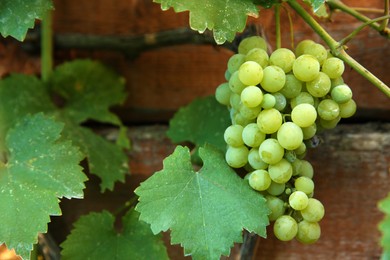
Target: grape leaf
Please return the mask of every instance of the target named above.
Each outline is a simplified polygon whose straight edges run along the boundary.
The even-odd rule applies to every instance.
[[[20,41],[24,40],[27,33],[27,30],[34,27],[35,19],[41,19],[46,11],[53,9],[53,4],[51,0],[2,0],[0,3],[0,32],[3,37],[11,36],[15,38]]]
[[[0,244],[5,242],[10,249],[12,248],[25,259],[29,259],[30,252],[37,241],[38,233],[47,232],[47,224],[50,220],[50,215],[61,215],[59,204],[59,198],[83,198],[84,183],[87,179],[83,173],[82,168],[79,164],[83,157],[79,150],[68,141],[59,140],[63,124],[57,122],[44,116],[40,113],[33,116],[25,116],[13,128],[9,130],[6,139],[6,145],[9,153],[7,163],[0,166]]]
[[[114,227],[115,216],[106,211],[99,213],[91,213],[82,217],[74,223],[74,228],[66,241],[61,244],[62,250],[62,259],[82,260],[87,259],[110,259],[114,260],[133,259],[157,259],[161,260],[168,259],[167,251],[162,241],[160,236],[153,235],[148,225],[138,220],[139,214],[131,208],[122,219],[123,232],[117,233]]]
[[[164,169],[157,172],[139,186],[134,192],[140,197],[136,209],[140,214],[140,219],[150,224],[154,234],[171,229],[171,243],[176,244],[180,243],[184,248],[186,254],[191,255],[195,259],[219,259],[220,255],[229,255],[230,249],[234,242],[242,242],[242,228],[265,237],[266,233],[265,227],[268,223],[268,209],[263,196],[256,192],[228,166],[224,159],[223,153],[209,145],[200,148],[199,152],[204,164],[200,171],[195,172],[190,161],[190,153],[187,147],[178,146],[172,154],[163,161]]]
[[[385,215],[384,219],[379,223],[378,227],[379,229],[382,233],[382,237],[380,242],[382,247],[383,247],[383,252],[382,259],[389,259],[386,257],[390,255],[390,193],[386,198],[382,200],[378,203],[378,207]]]
[[[213,30],[215,41],[219,44],[223,44],[226,40],[231,41],[233,40],[237,32],[242,32],[245,28],[248,15],[257,17],[258,13],[258,10],[255,4],[250,0],[232,0],[228,1],[214,0],[200,0],[196,1],[178,0],[154,0],[155,3],[160,3],[163,10],[166,10],[172,7],[177,12],[190,11],[190,27],[194,30],[196,30],[202,33],[207,29]]]
[[[90,171],[102,179],[101,186],[102,192],[106,189],[112,190],[116,181],[123,181],[126,173],[128,173],[127,155],[123,152],[122,147],[128,146],[128,141],[125,129],[118,117],[109,111],[108,107],[122,102],[125,97],[123,79],[97,62],[88,61],[73,61],[58,67],[53,73],[47,86],[34,76],[20,75],[15,74],[0,81],[0,154],[4,147],[4,137],[7,131],[14,123],[15,119],[29,113],[43,112],[53,115],[56,119],[65,123],[63,135],[71,140],[80,147],[81,151],[88,159]],[[86,128],[79,125],[87,120],[91,119],[120,126],[120,138],[121,146],[115,145],[94,134]],[[57,108],[51,100],[48,89],[53,93],[61,96],[66,103],[62,108]]]
[[[313,9],[314,13],[315,12],[325,3],[325,0],[305,0],[303,1],[309,4],[310,4]]]
[[[224,132],[227,127],[231,125],[230,117],[228,109],[216,101],[215,96],[210,96],[208,97],[196,99],[187,106],[180,108],[170,121],[169,131],[167,131],[167,135],[173,142],[178,143],[186,141],[189,141],[193,143],[198,147],[208,143],[213,145],[222,151],[226,151],[226,144],[223,138]]]

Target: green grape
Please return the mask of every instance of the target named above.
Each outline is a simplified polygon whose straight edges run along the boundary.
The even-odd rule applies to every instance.
[[[287,101],[284,95],[279,92],[277,92],[272,94],[275,98],[276,102],[274,108],[278,110],[278,111],[282,111],[286,108],[287,102]]]
[[[241,103],[240,107],[239,108],[239,113],[246,119],[251,120],[249,121],[254,121],[257,117],[261,110],[261,108],[260,106],[254,107],[248,107]]]
[[[274,164],[278,162],[283,158],[284,154],[284,150],[277,140],[272,138],[268,138],[262,142],[259,148],[259,153],[260,157],[265,163],[270,164]]]
[[[265,140],[266,135],[260,131],[260,130],[257,124],[255,123],[251,123],[247,125],[246,125],[242,132],[242,137],[243,141],[247,146],[254,147],[259,147],[261,143]]]
[[[330,57],[332,58],[327,58],[322,65],[322,71],[328,75],[330,77],[328,78],[335,79],[341,77],[345,69],[344,62],[338,58],[334,57]]]
[[[239,110],[241,104],[241,100],[240,95],[235,93],[231,92],[230,97],[230,106],[236,110]]]
[[[294,61],[293,68],[293,72],[295,77],[300,80],[306,82],[314,80],[318,75],[320,71],[320,64],[316,58],[311,55],[305,54],[304,54],[300,56]]]
[[[286,79],[285,84],[281,90],[280,91],[285,97],[289,99],[293,98],[297,96],[301,93],[302,89],[302,81],[298,80],[293,74],[286,74]]]
[[[312,193],[313,193],[314,189],[314,184],[313,180],[307,177],[303,176],[301,176],[295,180],[294,185],[296,189],[296,190],[301,191],[308,195]]]
[[[304,142],[302,142],[298,148],[294,150],[294,151],[296,155],[304,155],[306,152],[306,146]]]
[[[317,43],[313,43],[315,44],[311,44],[308,48],[303,49],[305,55],[311,55],[317,59],[320,64],[323,64],[327,58],[328,54],[327,50],[326,49],[323,45]]]
[[[235,124],[236,124],[240,125],[245,126],[250,123],[253,123],[254,121],[253,119],[249,119],[243,116],[241,112],[243,112],[241,111],[237,113],[236,113],[232,119],[232,123]]]
[[[226,69],[224,76],[226,81],[230,81],[229,80],[231,76],[231,73],[227,70]]]
[[[283,158],[287,160],[288,162],[293,163],[297,158],[296,154],[295,152],[290,150],[286,150]]]
[[[246,54],[252,49],[256,48],[260,48],[264,50],[267,50],[267,44],[265,40],[262,37],[258,36],[252,36],[246,38],[241,41],[238,47],[238,53],[242,54]]]
[[[302,216],[306,221],[313,222],[318,222],[324,217],[325,211],[323,204],[318,200],[313,198],[309,198],[307,207],[302,210],[301,211]]]
[[[247,147],[243,146],[235,147],[229,146],[226,152],[225,157],[226,161],[228,165],[234,168],[240,168],[246,165],[248,161],[248,157],[249,151]]]
[[[285,183],[277,183],[273,181],[272,181],[270,186],[267,190],[267,191],[270,195],[277,196],[281,195],[285,190]]]
[[[260,157],[259,153],[259,149],[254,147],[255,148],[250,149],[248,156],[248,162],[250,166],[254,169],[258,170],[263,169],[263,170],[268,168],[268,164],[263,161]]]
[[[248,86],[252,85],[254,86],[258,84],[262,81],[263,77],[263,70],[261,66],[257,63],[253,61],[245,61],[240,67],[238,71],[238,76],[241,82]]]
[[[264,67],[262,80],[260,83],[262,88],[267,91],[273,93],[278,91],[282,89],[285,84],[286,78],[284,71],[279,67],[274,65],[272,65],[265,68]]]
[[[303,128],[308,127],[314,124],[317,118],[317,112],[314,106],[310,104],[304,103],[296,105],[292,110],[291,115],[292,122],[293,121],[298,126]]]
[[[332,129],[336,127],[339,122],[341,118],[340,116],[339,116],[334,119],[330,120],[325,120],[322,118],[320,118],[319,124],[322,128],[327,129]]]
[[[246,54],[245,61],[252,61],[256,62],[263,68],[264,68],[269,65],[268,64],[269,60],[269,56],[267,52],[263,49],[259,48],[256,48],[252,49]]]
[[[304,40],[298,43],[295,50],[295,53],[297,57],[302,55],[303,53],[304,55],[304,50],[309,49],[312,44],[316,44],[315,43],[313,40],[307,39],[305,40]]]
[[[260,88],[256,86],[247,86],[241,93],[241,102],[246,106],[252,108],[260,105],[263,99],[263,94]]]
[[[343,118],[348,118],[354,115],[356,111],[357,107],[355,101],[352,99],[343,104],[339,104],[340,112],[340,117]]]
[[[339,104],[345,103],[352,99],[352,91],[348,85],[343,84],[337,86],[332,89],[331,94],[332,99]]]
[[[300,170],[302,163],[301,159],[298,159],[298,158],[292,162],[293,176],[295,176],[299,175],[300,171]]]
[[[306,208],[308,204],[308,197],[304,192],[297,190],[298,191],[294,191],[289,197],[289,204],[293,209],[298,210],[302,210]]]
[[[231,91],[237,94],[240,94],[246,86],[246,85],[241,82],[239,78],[238,71],[235,71],[231,76],[229,80],[229,86]]]
[[[241,54],[233,54],[229,59],[227,65],[228,71],[232,74],[239,69],[239,68],[245,61],[245,55]]]
[[[291,107],[292,109],[296,108],[294,107],[300,104],[309,104],[314,106],[315,104],[314,97],[307,92],[301,92],[299,95],[294,98],[293,97],[290,101]]]
[[[216,88],[215,95],[216,99],[220,104],[228,106],[230,103],[230,99],[231,91],[227,82],[221,84]]]
[[[312,96],[317,97],[324,97],[330,91],[331,87],[331,81],[329,77],[324,73],[323,72],[319,72],[318,76],[313,80],[306,83],[306,88],[307,90]]]
[[[225,129],[224,135],[224,139],[225,141],[229,146],[238,147],[242,146],[244,143],[242,138],[243,128],[244,130],[243,126],[236,124],[234,125],[232,125]]]
[[[332,89],[337,86],[340,85],[344,84],[344,81],[342,77],[337,77],[339,78],[331,79],[331,89]]]
[[[312,165],[306,160],[301,160],[298,174],[301,176],[303,176],[307,177],[311,179],[313,178],[314,172]]]
[[[257,123],[259,127],[260,131],[266,134],[271,134],[277,131],[281,125],[282,123],[282,116],[280,112],[274,108],[270,108],[272,109],[266,109],[260,112],[257,118]]]
[[[325,120],[332,120],[338,117],[340,113],[340,109],[338,104],[334,101],[330,99],[323,99],[319,104],[317,110],[319,117],[323,118]]]
[[[303,139],[306,140],[311,139],[314,135],[315,137],[316,131],[317,133],[317,128],[316,123],[313,123],[313,124],[307,127],[303,127],[302,129],[303,135]]]
[[[274,107],[276,103],[276,98],[271,94],[267,93],[263,95],[263,100],[261,104],[261,107],[265,109],[269,109]]]
[[[268,172],[272,181],[276,182],[277,183],[284,183],[288,182],[292,175],[293,171],[292,165],[287,160],[282,158],[280,161],[274,164],[270,164],[268,168]]]
[[[289,241],[293,239],[297,234],[298,230],[298,225],[294,218],[290,216],[286,215],[283,215],[276,219],[276,220],[274,224],[273,229],[275,235],[279,240],[284,241]]]
[[[263,191],[268,189],[271,183],[271,179],[268,172],[265,170],[256,170],[252,172],[249,177],[249,185],[254,189],[258,191]]]
[[[284,214],[285,210],[284,201],[277,197],[271,195],[267,195],[265,196],[267,205],[271,212],[268,216],[269,220],[270,221],[274,221],[278,218]]]
[[[316,222],[309,222],[304,220],[298,223],[298,231],[296,237],[296,239],[300,242],[304,244],[310,244],[314,243],[320,238],[321,234],[321,230],[320,225]]]
[[[275,65],[279,67],[286,73],[290,72],[292,69],[293,64],[295,60],[295,54],[290,50],[286,48],[279,48],[272,53],[269,59],[269,61],[271,65]]]
[[[303,140],[303,134],[301,129],[299,126],[292,122],[286,122],[281,125],[277,133],[277,139],[280,145],[284,148],[288,150],[293,150],[298,148],[302,142]]]

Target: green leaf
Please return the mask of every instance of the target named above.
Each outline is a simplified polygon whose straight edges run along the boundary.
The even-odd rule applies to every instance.
[[[162,241],[160,236],[153,235],[148,225],[138,220],[139,214],[131,208],[122,219],[122,232],[118,233],[114,227],[115,216],[106,211],[99,213],[91,213],[82,217],[74,224],[74,228],[66,241],[61,244],[62,250],[62,259],[80,260],[93,259],[110,259],[114,260],[133,259],[157,259],[161,260],[168,259],[166,249]]]
[[[79,150],[68,141],[59,140],[63,124],[59,123],[40,114],[32,116],[27,116],[22,119],[8,133],[6,140],[8,151],[8,161],[0,167],[0,244],[5,242],[10,249],[14,248],[16,252],[24,258],[28,259],[33,246],[37,241],[38,233],[43,233],[47,231],[47,224],[50,220],[51,215],[61,215],[59,204],[59,198],[83,198],[84,183],[87,179],[83,173],[82,168],[79,164],[83,157]]]
[[[382,200],[378,203],[378,207],[385,215],[384,219],[379,223],[378,227],[379,229],[382,233],[382,237],[380,242],[382,247],[383,247],[383,252],[382,259],[387,259],[390,254],[390,193],[386,198]]]
[[[266,233],[265,227],[268,223],[268,209],[263,196],[256,192],[227,165],[221,152],[210,146],[201,147],[199,153],[205,165],[197,172],[191,166],[189,148],[178,146],[172,154],[163,161],[164,169],[157,172],[137,188],[135,192],[139,197],[139,202],[135,209],[141,213],[140,219],[150,224],[154,234],[171,229],[171,244],[181,244],[185,250],[185,254],[191,255],[195,259],[219,259],[220,255],[229,255],[234,242],[242,242],[242,230],[245,229],[265,237]]]
[[[214,0],[200,0],[196,1],[178,0],[153,0],[157,3],[160,3],[163,10],[166,10],[172,7],[177,12],[190,11],[190,25],[192,29],[203,33],[206,29],[213,30],[214,34],[214,40],[219,44],[223,44],[226,40],[231,41],[233,40],[237,32],[242,32],[245,28],[248,15],[257,17],[258,13],[258,10],[255,4],[250,0],[232,0],[228,1]]]
[[[308,3],[312,7],[314,12],[316,12],[325,2],[325,0],[304,0],[304,2]]]
[[[128,173],[128,157],[121,148],[130,146],[126,133],[126,129],[122,124],[117,116],[109,111],[109,107],[120,103],[125,99],[124,84],[123,79],[99,63],[87,60],[88,61],[73,61],[58,67],[53,73],[47,86],[40,80],[33,76],[21,75],[12,75],[0,81],[0,160],[2,151],[4,151],[4,137],[9,128],[14,124],[15,120],[29,113],[45,112],[46,114],[53,115],[57,120],[65,123],[64,136],[72,140],[74,144],[79,146],[82,153],[87,157],[91,173],[95,174],[102,179],[101,186],[102,192],[106,189],[112,190],[116,181],[123,181],[126,173]],[[79,125],[88,119],[90,119],[119,126],[118,146],[93,133],[86,128]],[[48,88],[55,95],[59,95],[65,100],[65,105],[59,108],[54,105],[50,97]]]
[[[197,99],[192,102],[188,105],[179,109],[170,122],[169,130],[167,131],[167,135],[173,142],[177,143],[189,141],[198,147],[203,146],[206,142],[213,145],[222,151],[226,151],[226,144],[223,138],[223,135],[226,128],[231,125],[229,112],[227,108],[217,102],[214,96],[209,96],[209,97]]]
[[[15,38],[20,41],[23,41],[27,33],[27,30],[34,27],[35,19],[41,19],[46,11],[53,9],[53,4],[51,0],[2,0],[0,3],[0,32],[3,37],[11,36]]]

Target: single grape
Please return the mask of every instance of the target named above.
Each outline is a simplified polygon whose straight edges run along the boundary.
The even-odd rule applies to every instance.
[[[295,50],[295,53],[297,57],[302,55],[303,53],[304,55],[304,50],[308,49],[312,44],[316,44],[315,43],[313,40],[307,39],[305,40],[304,40],[298,43]]]
[[[261,107],[265,109],[269,109],[274,107],[276,103],[276,98],[271,94],[267,93],[263,95],[263,100],[261,104]]]
[[[278,162],[283,158],[284,154],[284,150],[277,140],[272,138],[268,138],[262,142],[259,148],[259,154],[261,159],[266,163],[270,164],[274,164]]]
[[[257,124],[255,123],[251,123],[247,125],[246,125],[243,130],[242,133],[242,137],[243,141],[247,146],[254,147],[259,147],[261,143],[265,140],[266,135],[262,132],[260,130]]]
[[[320,238],[321,234],[321,230],[320,225],[316,222],[309,222],[305,220],[304,220],[298,223],[298,231],[296,237],[296,239],[300,242],[304,244],[310,244],[314,243]]]
[[[286,48],[279,48],[272,53],[269,59],[269,61],[271,65],[275,65],[279,67],[286,73],[290,72],[292,69],[293,62],[295,61],[295,54],[290,50]]]
[[[341,118],[340,116],[339,116],[334,119],[330,120],[325,120],[322,118],[320,118],[319,123],[320,126],[325,129],[332,129],[336,127],[339,122]]]
[[[299,173],[297,173],[301,176],[304,176],[309,178],[312,179],[314,174],[314,170],[313,167],[309,161],[305,160],[301,160],[299,171]]]
[[[338,58],[334,57],[332,57],[327,59],[326,59],[322,65],[322,71],[328,75],[330,77],[328,78],[335,79],[341,77],[345,69],[344,62]]]
[[[289,197],[289,204],[293,209],[298,210],[302,210],[306,208],[308,204],[308,197],[304,192],[297,190],[299,191],[294,191]]]
[[[241,104],[241,100],[240,95],[235,93],[231,92],[230,97],[230,106],[236,110],[239,110]]]
[[[264,170],[268,168],[268,164],[263,161],[260,157],[259,153],[259,149],[254,147],[255,148],[250,149],[248,156],[248,162],[250,166],[254,169],[258,170],[262,169]]]
[[[289,99],[293,98],[297,96],[301,93],[302,89],[302,81],[298,80],[293,74],[286,74],[286,79],[285,84],[283,87],[280,91],[285,97]]]
[[[331,89],[332,89],[337,86],[340,85],[344,84],[344,81],[342,77],[337,77],[339,78],[331,79]]]
[[[294,151],[296,155],[304,155],[306,152],[306,146],[304,142],[302,142],[298,148],[294,150]]]
[[[226,69],[224,76],[226,81],[230,81],[229,80],[231,76],[231,73],[227,70]]]
[[[308,48],[306,48],[303,50],[304,54],[311,55],[317,59],[320,64],[323,64],[327,58],[328,54],[328,53],[325,47],[322,45],[318,43],[313,43],[315,44],[311,44]]]
[[[323,118],[325,120],[332,120],[338,117],[340,113],[340,109],[338,104],[334,101],[331,99],[323,99],[319,104],[317,109],[319,117]]]
[[[333,88],[331,92],[331,96],[334,101],[340,104],[348,102],[352,97],[352,91],[348,85],[343,84]]]
[[[269,56],[267,52],[263,49],[259,48],[256,48],[252,49],[247,53],[245,57],[245,61],[252,61],[257,62],[262,68],[266,68],[264,67],[268,66],[269,60]]]
[[[234,125],[232,125],[225,129],[224,135],[224,139],[225,141],[229,146],[238,147],[242,146],[244,144],[242,136],[243,130],[244,129],[243,126],[236,124]]]
[[[330,91],[331,87],[331,81],[329,77],[324,73],[323,72],[319,72],[318,76],[313,80],[306,83],[306,88],[307,90],[312,96],[317,97],[324,97]]]
[[[318,75],[320,71],[320,64],[316,58],[311,55],[305,54],[303,54],[296,59],[293,64],[293,72],[295,77],[300,80],[306,82],[314,80]]]
[[[235,71],[231,76],[229,80],[229,87],[231,91],[237,94],[240,94],[246,86],[245,84],[244,84],[240,81],[238,71]]]
[[[293,97],[290,101],[291,107],[293,110],[297,105],[302,104],[309,104],[314,106],[315,104],[315,102],[313,96],[307,92],[301,92],[299,95],[294,98]]]
[[[260,88],[256,86],[247,86],[241,93],[241,102],[246,106],[252,108],[260,105],[263,99],[263,94]]]
[[[290,216],[286,215],[283,215],[276,219],[276,220],[274,224],[273,229],[275,235],[279,240],[284,241],[289,241],[293,239],[297,234],[298,230],[298,225],[294,218]]]
[[[293,169],[291,164],[287,160],[282,158],[280,161],[274,164],[270,164],[268,168],[268,172],[272,181],[276,182],[277,183],[284,183],[288,182],[292,175]]]
[[[308,195],[312,193],[313,193],[314,189],[314,184],[313,180],[307,177],[303,176],[301,176],[295,180],[294,185],[296,189],[296,190],[301,191]]]
[[[345,103],[341,104],[339,104],[340,112],[340,117],[343,118],[348,118],[354,115],[356,111],[357,107],[355,101],[352,99],[351,99]]]
[[[302,216],[306,221],[313,222],[318,222],[324,217],[325,211],[323,204],[318,200],[313,198],[309,198],[308,201],[307,207],[302,210],[301,211]]]
[[[277,139],[280,145],[284,148],[288,150],[293,150],[298,148],[302,142],[303,140],[303,134],[301,129],[299,126],[292,122],[286,122],[281,125],[277,133]]]
[[[267,50],[267,44],[265,40],[262,37],[258,36],[253,36],[245,38],[240,42],[240,43],[238,47],[238,53],[242,54],[246,54],[252,49],[256,48],[260,48],[264,50]]]
[[[250,123],[252,123],[256,120],[252,119],[248,119],[248,118],[243,116],[242,113],[242,109],[240,112],[236,113],[232,119],[232,123],[235,124],[236,124],[240,125],[245,126]]]
[[[266,109],[260,112],[257,118],[257,123],[259,127],[260,131],[266,134],[271,134],[277,131],[281,125],[282,123],[282,116],[280,112],[274,108],[270,108],[272,109]]]
[[[300,127],[305,128],[303,127],[308,127],[314,124],[317,118],[317,112],[314,106],[310,104],[304,103],[295,106],[292,110],[291,114],[291,118],[294,123]]]
[[[263,77],[263,70],[261,66],[257,63],[253,61],[245,61],[240,67],[238,71],[238,76],[241,82],[246,85],[248,86],[252,85],[254,86],[258,84],[262,81]]]
[[[303,139],[306,140],[307,140],[315,136],[316,132],[317,132],[317,128],[316,123],[313,123],[313,124],[307,127],[303,127],[302,129],[303,135]]]
[[[284,201],[277,197],[270,195],[265,196],[267,205],[271,212],[268,216],[269,220],[270,221],[274,221],[278,218],[284,214],[285,210]]]
[[[226,161],[228,165],[234,168],[240,168],[246,165],[248,161],[248,156],[249,152],[247,147],[243,146],[235,147],[229,146],[226,152],[225,157]]]
[[[270,186],[267,190],[267,191],[270,195],[277,196],[281,195],[285,190],[285,183],[277,183],[273,181],[272,181]]]
[[[263,191],[269,188],[269,187],[271,183],[271,179],[268,172],[265,170],[256,170],[252,172],[249,177],[249,185],[254,189],[258,191]]]
[[[286,108],[287,104],[287,101],[285,96],[279,92],[277,92],[272,94],[275,98],[276,102],[274,108],[278,110],[278,111],[282,111]]]
[[[293,163],[297,158],[296,154],[295,152],[290,150],[286,150],[283,158],[287,160],[288,162]]]
[[[241,54],[233,54],[229,59],[227,64],[228,70],[231,74],[232,74],[239,69],[239,68],[245,61],[245,55]]]
[[[228,106],[230,103],[230,99],[231,91],[227,82],[221,84],[216,88],[215,95],[216,99],[220,104]]]
[[[282,89],[285,84],[286,78],[284,71],[279,67],[274,65],[272,65],[265,68],[264,67],[262,80],[260,83],[263,89],[269,92],[273,93],[278,91]]]
[[[254,107],[248,107],[241,103],[239,107],[239,112],[244,118],[249,120],[254,122],[260,112],[261,111],[261,107],[260,106]]]

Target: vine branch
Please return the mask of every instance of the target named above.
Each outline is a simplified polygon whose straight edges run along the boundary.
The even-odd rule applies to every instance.
[[[277,49],[281,48],[281,33],[280,16],[280,4],[276,4],[274,7],[275,13],[275,20],[276,38],[276,47]]]
[[[390,97],[390,88],[384,83],[345,52],[344,46],[332,38],[320,24],[295,0],[287,0],[288,3],[292,9],[294,9],[301,18],[322,38],[329,47],[333,55],[341,59],[357,72],[369,81],[374,85],[387,96]]]
[[[384,16],[388,16],[389,14],[389,2],[390,0],[385,0],[384,15]],[[380,31],[384,31],[387,27],[389,20],[390,19],[386,19],[381,23],[380,30]]]

